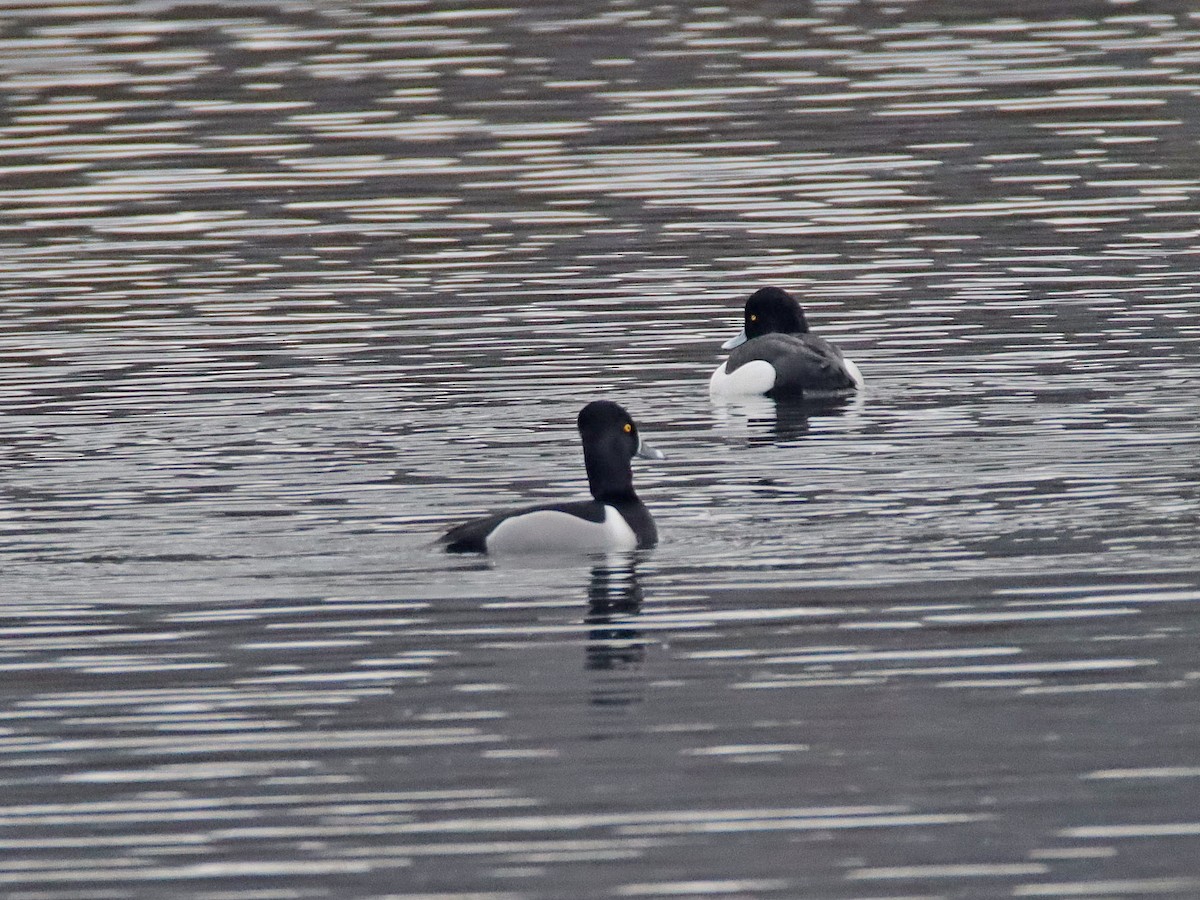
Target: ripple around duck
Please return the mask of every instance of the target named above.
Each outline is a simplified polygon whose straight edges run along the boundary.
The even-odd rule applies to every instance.
[[[803,16],[719,7],[598,8],[288,4],[1,3],[0,242],[0,671],[1,882],[14,897],[207,897],[862,896],[1189,896],[1195,892],[1196,601],[1198,304],[1194,285],[1197,22],[1189,9],[1065,9],[817,4]],[[431,542],[448,525],[491,508],[584,492],[574,417],[586,397],[621,400],[668,459],[634,469],[663,543],[630,559],[493,561],[443,556]],[[813,324],[861,365],[868,390],[843,404],[710,403],[704,388],[749,288],[777,282],[802,296]]]

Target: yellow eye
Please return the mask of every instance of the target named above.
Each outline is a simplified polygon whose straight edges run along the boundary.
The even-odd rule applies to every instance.
[[[623,428],[625,433],[632,433],[632,426],[630,423],[626,423]]]
[[[753,314],[749,317],[751,322],[756,322],[757,320],[757,315]]]

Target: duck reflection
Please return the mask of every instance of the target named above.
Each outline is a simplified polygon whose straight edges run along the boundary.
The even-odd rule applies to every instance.
[[[748,430],[748,443],[753,446],[778,444],[796,440],[808,435],[810,418],[817,416],[830,416],[843,415],[848,409],[856,409],[861,403],[861,395],[813,398],[772,398],[765,396],[751,396],[714,402],[714,418],[719,426],[742,426]]]
[[[587,633],[585,667],[590,670],[615,670],[639,666],[644,658],[644,642],[641,631],[628,622],[629,618],[639,614],[643,597],[633,560],[619,561],[608,560],[592,568],[588,591],[588,611],[584,620],[586,624],[593,626]]]

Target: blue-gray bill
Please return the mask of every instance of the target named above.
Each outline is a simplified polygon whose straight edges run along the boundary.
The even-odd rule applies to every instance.
[[[642,440],[635,454],[635,457],[653,460],[661,460],[665,459],[665,455],[661,451]]]
[[[720,349],[729,350],[735,348],[746,342],[747,335],[744,329],[739,334],[723,343]]]

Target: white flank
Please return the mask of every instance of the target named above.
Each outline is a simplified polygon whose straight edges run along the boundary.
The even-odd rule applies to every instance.
[[[605,520],[601,523],[591,522],[561,511],[542,510],[508,518],[502,522],[487,536],[485,543],[489,553],[579,553],[634,550],[637,546],[637,536],[614,507],[605,506]]]
[[[864,386],[864,381],[861,373],[858,367],[854,362],[847,358],[842,359],[844,367],[854,382],[857,389],[861,390]]]
[[[730,396],[764,394],[774,387],[776,376],[775,367],[763,360],[753,360],[736,369],[732,375],[726,373],[728,362],[720,364],[710,379],[710,395],[714,397],[726,397]]]

